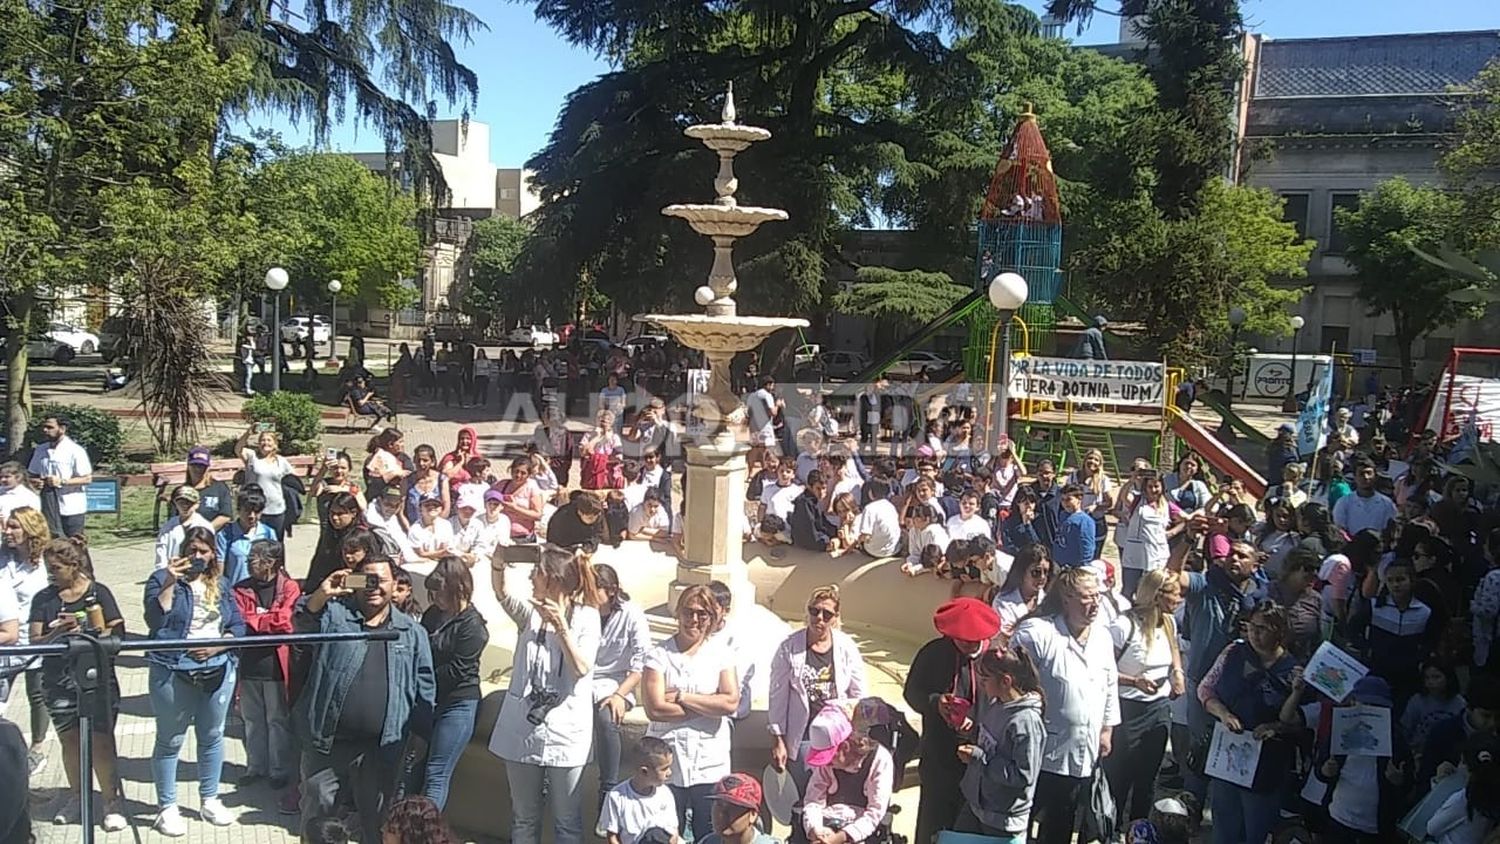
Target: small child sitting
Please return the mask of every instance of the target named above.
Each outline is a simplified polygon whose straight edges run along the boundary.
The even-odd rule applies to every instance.
[[[670,746],[660,738],[647,736],[641,739],[634,752],[635,770],[630,778],[611,789],[603,798],[598,828],[605,832],[608,844],[635,844],[650,829],[674,830],[678,827],[675,797],[667,784],[671,774],[674,756]],[[674,832],[669,838],[675,844],[680,840]]]
[[[872,839],[889,810],[895,775],[894,761],[889,751],[869,735],[855,732],[849,717],[839,704],[827,704],[815,716],[808,730],[809,749],[805,761],[811,773],[803,803],[801,829],[794,829],[793,841],[824,842],[830,834],[841,833],[844,844],[851,844]]]

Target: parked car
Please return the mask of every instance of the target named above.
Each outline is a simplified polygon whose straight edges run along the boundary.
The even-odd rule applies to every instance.
[[[310,331],[315,345],[329,342],[331,335],[331,325],[320,316],[294,315],[284,320],[281,325],[281,335],[283,342],[300,343],[305,341]]]
[[[667,334],[641,334],[627,339],[620,344],[632,358],[636,357],[645,349],[666,344],[668,340]]]
[[[27,351],[29,360],[38,361],[49,360],[60,365],[70,364],[78,354],[73,347],[46,334],[35,334],[27,341]],[[5,341],[0,339],[0,359],[8,354]]]
[[[55,341],[65,344],[73,349],[75,353],[85,355],[94,354],[100,348],[100,339],[98,335],[63,322],[52,322],[49,327],[46,336]]]
[[[849,379],[856,376],[870,365],[870,360],[865,354],[849,351],[819,352],[805,363],[800,363],[794,370],[796,377],[800,380],[815,380],[820,370],[822,378],[839,379]]]
[[[116,359],[129,356],[131,347],[139,343],[144,331],[140,321],[120,314],[105,318],[98,331],[98,351],[105,364],[113,363]]]
[[[794,370],[813,363],[820,353],[821,349],[818,344],[805,344],[798,347],[794,354]]]
[[[929,351],[915,351],[893,364],[886,371],[886,375],[893,380],[916,380],[925,369],[930,380],[935,381],[948,377],[956,371],[956,363]]]
[[[509,344],[524,345],[534,347],[550,347],[558,344],[558,336],[548,329],[534,325],[520,325],[508,332],[505,339]]]

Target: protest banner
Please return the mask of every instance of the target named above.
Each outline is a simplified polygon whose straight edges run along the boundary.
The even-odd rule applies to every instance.
[[[1159,362],[1096,360],[1026,356],[1016,356],[1011,363],[1008,389],[1010,398],[1028,398],[1049,401],[1160,407],[1164,399],[1165,365]]]

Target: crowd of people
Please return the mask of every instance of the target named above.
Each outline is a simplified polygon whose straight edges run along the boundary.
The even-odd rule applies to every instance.
[[[506,769],[515,842],[536,843],[549,815],[555,840],[763,842],[772,792],[793,791],[792,840],[828,844],[891,841],[891,800],[913,758],[920,776],[916,844],[949,829],[1012,841],[1189,841],[1207,810],[1214,842],[1260,842],[1292,824],[1332,841],[1388,841],[1402,829],[1445,842],[1484,842],[1500,825],[1493,644],[1500,619],[1500,531],[1493,494],[1446,463],[1452,444],[1431,431],[1396,447],[1379,412],[1335,413],[1327,448],[1305,457],[1285,430],[1267,448],[1267,494],[1253,497],[1241,479],[1214,476],[1194,453],[1162,468],[1142,457],[1112,478],[1113,456],[1089,450],[1061,467],[992,442],[962,399],[930,407],[893,400],[878,382],[843,413],[814,398],[793,415],[771,378],[749,384],[750,473],[744,513],[724,513],[748,540],[837,556],[860,553],[917,576],[952,582],[932,621],[937,635],[913,655],[900,702],[872,696],[859,643],[843,631],[839,588],[821,586],[808,596],[802,622],[765,666],[754,665],[724,584],[688,587],[673,606],[675,631],[653,642],[644,614],[597,549],[635,539],[674,548],[683,534],[682,432],[659,399],[628,408],[616,373],[608,371],[587,433],[570,432],[562,399],[542,397],[543,419],[514,456],[486,455],[474,428],[458,428],[450,451],[382,428],[362,455],[324,453],[304,489],[271,431],[250,429],[238,443],[245,468],[235,487],[214,479],[207,449],[191,450],[140,603],[149,638],[214,642],[272,634],[380,632],[388,641],[154,651],[148,660],[157,831],[174,837],[189,831],[177,794],[177,761],[189,727],[197,737],[198,820],[219,827],[236,821],[218,797],[230,710],[243,721],[246,769],[239,782],[300,819],[305,840],[446,840],[442,817],[461,755],[476,733],[488,621],[473,602],[482,577],[518,633],[508,687],[487,747]],[[28,465],[0,464],[0,644],[58,641],[74,632],[125,633],[119,598],[95,573],[72,501],[93,471],[57,417]],[[20,737],[31,773],[46,765],[45,735],[56,730],[71,791],[45,810],[45,821],[73,822],[89,778],[77,769],[79,700],[64,658],[47,656],[19,671],[30,719]],[[113,733],[120,687],[109,677],[92,742],[106,831],[127,826]],[[1380,757],[1337,752],[1330,724],[1349,705],[1384,711],[1391,730]],[[1304,669],[1327,642],[1369,670],[1341,700],[1315,689]],[[1240,783],[1209,775],[1214,730],[1253,736],[1260,752],[1252,776]],[[750,676],[769,675],[768,738],[745,738]],[[306,509],[320,534],[310,560],[288,561],[284,539]],[[740,772],[746,749],[765,743],[775,782]],[[648,724],[640,741],[624,741],[624,720],[637,708]],[[599,793],[584,794],[590,765]]]

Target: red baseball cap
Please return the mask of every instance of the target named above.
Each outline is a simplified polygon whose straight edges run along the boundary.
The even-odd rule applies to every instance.
[[[762,786],[752,775],[740,773],[732,773],[719,780],[714,786],[710,796],[712,800],[725,802],[748,809],[759,810],[763,797]]]

